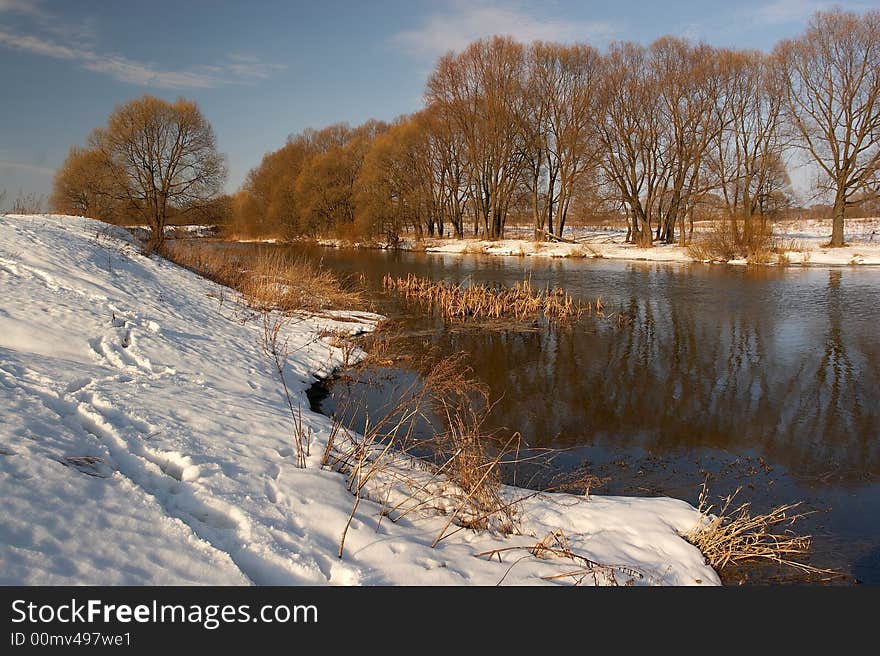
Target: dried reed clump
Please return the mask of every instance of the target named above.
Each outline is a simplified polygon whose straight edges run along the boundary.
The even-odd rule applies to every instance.
[[[363,296],[350,285],[341,280],[332,272],[302,258],[292,258],[283,252],[275,249],[251,254],[241,253],[227,247],[203,244],[166,242],[161,253],[166,258],[216,282],[236,290],[250,307],[257,310],[279,310],[283,312],[314,311],[331,308],[348,308],[363,306]]]
[[[538,291],[532,287],[530,281],[526,280],[511,287],[496,285],[474,284],[468,285],[439,282],[409,274],[404,278],[395,278],[388,274],[383,279],[383,289],[402,295],[407,301],[416,302],[438,313],[446,319],[465,320],[471,318],[497,319],[510,318],[520,321],[542,318],[555,322],[577,320],[588,308],[575,300],[560,287]]]
[[[764,264],[770,262],[773,254],[774,242],[772,230],[769,224],[758,226],[747,232],[736,223],[726,218],[712,222],[710,229],[692,240],[687,249],[689,255],[694,259],[699,261],[722,262],[741,258],[755,264]]]
[[[771,562],[792,567],[806,573],[835,574],[831,571],[818,569],[803,562],[803,558],[809,554],[811,546],[810,536],[797,535],[789,528],[807,514],[795,512],[801,503],[787,504],[776,508],[765,514],[751,514],[750,501],[734,506],[734,500],[740,489],[723,499],[718,507],[708,503],[708,487],[704,483],[699,500],[700,517],[697,525],[683,536],[703,553],[710,565],[717,570],[740,563],[760,561]]]

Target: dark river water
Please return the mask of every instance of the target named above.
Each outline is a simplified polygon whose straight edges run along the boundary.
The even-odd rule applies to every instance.
[[[679,497],[696,504],[702,482],[708,477],[712,497],[728,494],[742,486],[738,499],[752,502],[756,511],[802,499],[803,510],[817,511],[796,525],[798,531],[814,535],[813,565],[841,570],[844,583],[880,583],[880,270],[868,267],[789,268],[470,256],[279,246],[366,281],[377,310],[392,318],[413,352],[465,353],[468,363],[498,401],[489,418],[494,426],[520,431],[529,446],[561,449],[552,462],[557,472],[583,467],[608,481],[596,493]],[[590,302],[601,296],[608,313],[622,312],[628,320],[586,318],[568,329],[499,330],[478,326],[446,325],[381,292],[382,276],[410,272],[437,280],[514,284],[528,276],[533,286],[558,285],[576,297]],[[730,583],[803,580],[793,571],[763,568],[737,571],[725,576]],[[381,372],[381,383],[368,393],[371,404],[381,405],[413,373],[400,369]],[[341,382],[312,397],[323,412],[331,414],[353,385]]]

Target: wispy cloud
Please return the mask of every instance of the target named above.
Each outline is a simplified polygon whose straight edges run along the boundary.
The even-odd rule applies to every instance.
[[[0,171],[5,175],[9,175],[11,176],[14,171],[23,171],[31,173],[35,173],[49,176],[54,175],[54,169],[47,167],[13,161],[0,159]]]
[[[41,6],[41,3],[37,0],[0,0],[0,13],[8,12],[9,13],[16,13],[34,16],[43,16],[45,13]]]
[[[167,89],[187,89],[210,88],[265,79],[274,72],[283,69],[283,65],[264,62],[255,56],[241,53],[230,53],[222,61],[181,69],[164,67],[154,62],[138,61],[117,53],[103,51],[95,45],[97,35],[88,21],[77,23],[65,22],[43,9],[39,2],[32,0],[0,0],[0,13],[17,14],[26,18],[23,24],[11,29],[0,25],[0,47],[40,56],[72,62],[87,70],[108,76],[116,80],[136,85]]]
[[[412,29],[399,32],[392,37],[392,42],[414,54],[427,57],[434,57],[451,50],[460,51],[475,39],[496,34],[510,36],[524,42],[538,40],[567,42],[580,41],[603,45],[615,37],[619,29],[609,21],[578,21],[537,16],[524,5],[494,0],[448,0],[444,8],[427,15],[420,25]]]

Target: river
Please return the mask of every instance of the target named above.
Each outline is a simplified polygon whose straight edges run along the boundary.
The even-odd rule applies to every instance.
[[[755,512],[793,501],[804,501],[800,510],[813,513],[794,527],[814,536],[813,565],[841,570],[846,583],[880,583],[880,270],[869,268],[765,267],[451,255],[284,245],[260,248],[283,248],[365,281],[378,311],[392,318],[413,351],[464,352],[469,364],[497,402],[490,417],[492,425],[520,431],[529,446],[559,449],[552,463],[557,472],[583,467],[608,481],[594,493],[680,497],[696,504],[702,482],[708,478],[712,496],[726,495],[741,487],[738,499],[752,502]],[[586,302],[601,297],[611,319],[588,318],[564,329],[489,330],[483,326],[447,325],[381,292],[382,276],[411,273],[439,280],[513,284],[529,277],[533,286],[559,286]],[[726,582],[799,581],[802,576],[786,568],[747,568],[726,574]],[[382,381],[367,397],[378,406],[412,373],[400,368],[372,377]],[[352,392],[350,382],[331,385],[313,398],[323,412],[333,413],[342,397]]]

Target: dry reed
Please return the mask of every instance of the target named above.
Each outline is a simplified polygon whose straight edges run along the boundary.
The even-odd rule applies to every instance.
[[[801,503],[782,505],[764,514],[752,514],[750,501],[735,506],[734,501],[740,489],[723,499],[718,506],[708,503],[708,487],[704,483],[699,500],[699,520],[696,526],[684,535],[687,540],[699,548],[711,566],[717,570],[745,562],[770,562],[795,568],[807,574],[837,574],[833,571],[820,569],[802,562],[811,550],[811,536],[797,535],[789,528],[808,514],[796,512]]]
[[[446,515],[448,519],[435,537],[433,545],[464,528],[510,533],[515,531],[516,504],[523,499],[507,499],[501,493],[500,467],[513,462],[519,446],[519,435],[515,434],[502,441],[482,429],[483,420],[491,409],[484,388],[472,379],[459,354],[442,359],[399,395],[399,400],[393,402],[376,417],[366,415],[362,426],[353,426],[353,420],[344,419],[352,409],[365,409],[364,398],[347,397],[344,408],[336,413],[332,437],[323,458],[324,464],[346,475],[349,489],[356,498],[340,540],[339,555],[343,554],[345,535],[366,489],[371,498],[382,505],[381,516],[395,522],[415,513],[421,516]],[[417,423],[429,415],[444,417],[446,427],[417,438]]]
[[[710,229],[692,240],[687,247],[688,254],[697,261],[723,262],[743,258],[754,264],[765,264],[771,261],[774,245],[772,230],[769,225],[757,226],[747,232],[739,225],[728,219],[721,219],[711,223]]]
[[[417,303],[437,313],[445,319],[464,320],[472,318],[528,320],[544,318],[552,322],[576,321],[589,309],[560,288],[534,289],[528,279],[511,287],[496,285],[474,284],[467,285],[439,282],[409,274],[404,278],[388,275],[383,278],[383,289],[402,295],[407,301]]]

